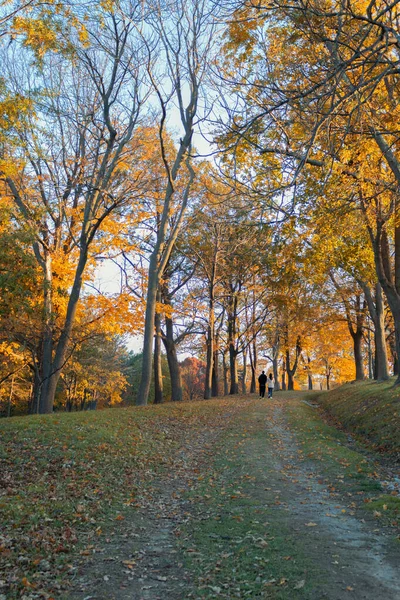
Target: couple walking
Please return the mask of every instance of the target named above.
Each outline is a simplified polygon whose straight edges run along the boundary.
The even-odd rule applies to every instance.
[[[272,373],[270,373],[268,377],[266,376],[264,371],[263,370],[261,375],[260,375],[258,379],[259,385],[260,397],[264,398],[266,389],[266,385],[268,381],[268,398],[272,398],[273,391],[274,387],[274,381]]]

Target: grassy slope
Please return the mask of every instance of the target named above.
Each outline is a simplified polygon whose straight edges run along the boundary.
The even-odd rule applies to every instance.
[[[128,507],[137,504],[136,492],[150,482],[152,474],[172,467],[177,451],[200,429],[219,422],[225,412],[236,409],[233,400],[223,399],[216,403],[171,404],[141,408],[123,408],[92,412],[14,418],[0,421],[0,599],[20,597],[24,590],[50,599],[70,576],[70,555],[89,554],[97,540],[101,540],[113,521],[123,520]]]
[[[322,405],[347,431],[352,432],[366,441],[377,450],[392,454],[400,454],[400,386],[394,387],[394,378],[386,382],[380,383],[373,381],[367,381],[344,385],[327,393],[320,394],[317,399]]]

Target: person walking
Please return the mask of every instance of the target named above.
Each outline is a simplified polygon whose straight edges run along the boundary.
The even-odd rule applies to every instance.
[[[269,373],[268,380],[268,398],[272,398],[274,387],[275,382],[274,381],[272,373]]]
[[[264,371],[261,372],[263,373],[259,376],[258,380],[259,384],[259,388],[260,398],[264,398],[266,389],[267,377]]]

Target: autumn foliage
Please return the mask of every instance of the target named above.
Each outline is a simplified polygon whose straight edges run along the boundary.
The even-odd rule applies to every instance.
[[[279,5],[239,2],[230,19],[226,2],[216,6],[175,0],[173,12],[155,0],[143,12],[141,3],[2,3],[0,42],[4,67],[0,81],[0,413],[4,416],[152,402],[255,391],[260,365],[273,372],[277,389],[328,388],[353,379],[386,379],[399,372],[400,336],[400,239],[398,189],[400,178],[397,129],[397,38],[391,34],[396,15],[392,6],[381,12],[378,5],[336,6],[337,11],[313,2]],[[134,336],[144,337],[140,373],[133,377],[129,346]],[[212,147],[197,135],[206,132]]]

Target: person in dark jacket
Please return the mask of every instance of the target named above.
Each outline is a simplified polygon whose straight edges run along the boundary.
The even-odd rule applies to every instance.
[[[259,385],[259,389],[260,397],[264,398],[265,394],[267,378],[264,371],[263,370],[261,375],[260,375],[258,379]]]

